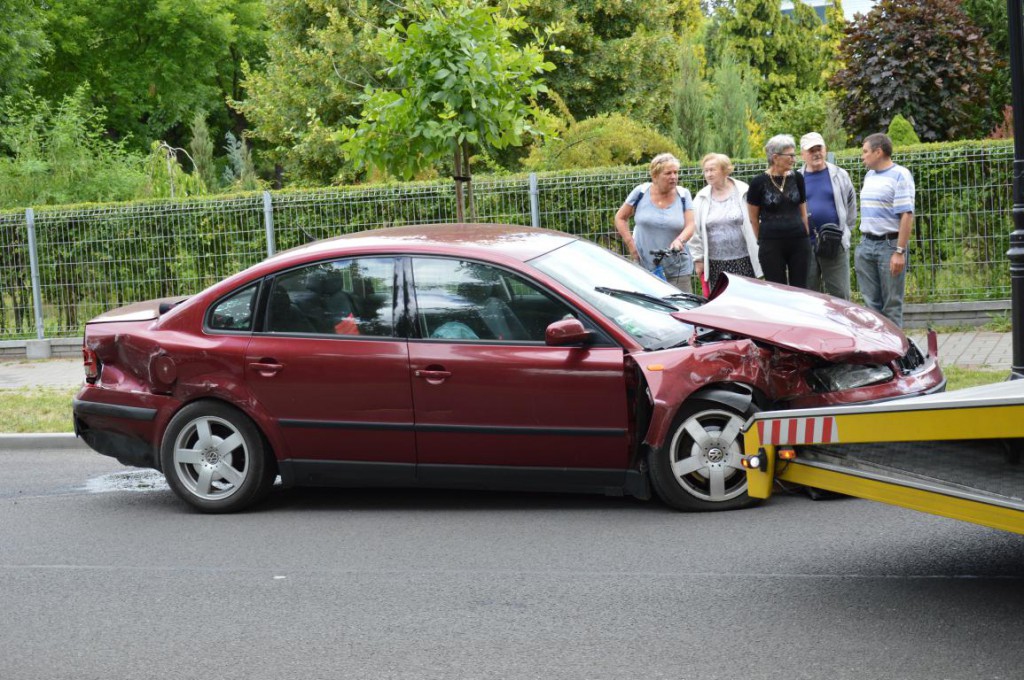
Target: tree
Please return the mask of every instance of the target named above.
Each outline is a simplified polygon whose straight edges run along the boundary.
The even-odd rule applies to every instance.
[[[785,102],[782,109],[764,114],[764,128],[769,136],[782,133],[791,134],[797,138],[812,130],[822,134],[829,149],[838,151],[846,148],[846,135],[841,124],[841,117],[838,112],[835,95],[830,92],[803,90]]]
[[[193,117],[190,128],[192,137],[188,146],[193,166],[193,173],[199,177],[205,189],[210,192],[216,191],[220,185],[217,179],[214,157],[214,146],[206,120],[205,115],[198,111]]]
[[[351,0],[267,0],[269,30],[268,55],[263,66],[245,66],[243,82],[246,98],[232,101],[232,106],[243,113],[252,126],[251,138],[268,145],[267,155],[277,164],[290,183],[297,185],[323,185],[355,178],[342,152],[336,133],[361,111],[359,98],[366,86],[378,83],[376,73],[386,64],[380,55],[363,47],[394,13],[394,3]]]
[[[546,88],[540,76],[555,67],[544,59],[544,44],[538,31],[532,41],[520,47],[513,43],[512,32],[525,30],[525,22],[519,12],[526,0],[505,0],[499,8],[479,0],[412,0],[372,43],[390,64],[383,72],[387,87],[368,86],[362,99],[362,110],[356,127],[344,132],[345,150],[358,166],[374,167],[408,180],[445,156],[451,156],[460,221],[464,220],[462,182],[469,186],[471,149],[500,149],[521,144],[525,134],[541,135],[550,123],[536,99]],[[546,36],[554,35],[558,26],[548,26]]]
[[[40,75],[42,62],[52,50],[52,46],[46,35],[45,26],[45,17],[37,0],[7,0],[0,15],[0,96],[9,95],[21,89]]]
[[[703,62],[700,49],[688,40],[684,40],[680,46],[675,80],[670,101],[672,138],[684,149],[690,158],[699,159],[705,153],[711,150],[711,137],[709,125],[709,87],[704,79]]]
[[[720,7],[716,14],[717,28],[711,34],[716,59],[714,65],[727,51],[758,78],[758,99],[763,107],[772,110],[779,110],[787,99],[792,97],[800,90],[820,90],[824,88],[823,73],[832,57],[833,42],[829,40],[831,29],[825,27],[811,8],[798,0],[794,0],[792,19],[781,13],[778,0],[737,0],[730,6]]]
[[[55,50],[44,63],[46,75],[35,80],[35,90],[54,102],[87,82],[95,104],[105,107],[110,134],[120,138],[130,138],[135,148],[148,150],[152,139],[166,139],[177,145],[196,109],[209,111],[223,126],[244,127],[244,122],[230,119],[226,99],[239,96],[238,85],[243,59],[258,60],[263,53],[263,6],[261,0],[177,0],[173,2],[145,0],[64,0],[58,3],[45,3],[49,35]]]
[[[989,85],[995,56],[981,32],[961,9],[959,0],[880,0],[866,16],[862,16],[849,27],[842,46],[842,59],[846,66],[832,79],[832,86],[844,92],[841,105],[848,131],[857,138],[886,128],[896,114],[904,114],[924,141],[979,137],[988,132],[986,115],[989,101]]]
[[[1010,57],[1009,32],[1007,10],[1007,2],[1003,0],[961,0],[963,9],[983,32],[989,45],[999,59],[993,66],[990,93],[990,101],[988,121],[985,125],[986,129],[996,128],[1004,122],[1004,108],[1011,104],[1012,97],[1009,65]]]
[[[541,27],[556,24],[564,27],[558,38],[565,51],[552,54],[550,58],[556,69],[545,77],[546,84],[566,102],[574,118],[581,120],[602,113],[616,112],[669,132],[669,102],[675,79],[676,56],[680,37],[695,37],[703,20],[699,0],[645,0],[641,2],[626,0],[584,0],[568,3],[561,0],[534,0],[524,12],[530,27]]]
[[[81,87],[54,106],[40,96],[32,94],[17,98],[8,95],[0,104],[0,118],[7,123],[0,127],[0,142],[8,151],[8,157],[0,157],[0,208],[8,208],[70,203],[127,200],[136,196],[145,182],[141,157],[126,150],[123,143],[111,141],[105,134],[105,113],[102,108],[91,106],[89,88]]]
[[[572,124],[556,138],[549,139],[532,149],[529,157],[524,161],[524,165],[531,170],[568,170],[585,168],[640,164],[663,152],[669,152],[685,160],[685,152],[672,140],[651,128],[620,114],[605,114]]]
[[[713,136],[712,148],[734,158],[747,158],[751,155],[750,126],[758,119],[757,96],[757,87],[752,77],[745,72],[745,68],[730,54],[726,52],[715,71],[713,82],[713,93],[710,107]]]
[[[902,115],[896,114],[888,126],[887,133],[895,147],[902,147],[910,145],[919,144],[920,140],[913,127]]]

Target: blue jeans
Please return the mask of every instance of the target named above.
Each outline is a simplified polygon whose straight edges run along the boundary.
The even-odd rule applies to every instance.
[[[910,264],[907,256],[907,265],[899,275],[893,276],[890,272],[890,260],[898,241],[895,237],[884,240],[870,240],[863,237],[855,249],[855,269],[860,290],[866,306],[881,313],[902,328],[903,308],[906,272]]]

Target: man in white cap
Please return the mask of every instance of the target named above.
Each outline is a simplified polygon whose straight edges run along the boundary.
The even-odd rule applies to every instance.
[[[849,301],[851,295],[849,250],[851,243],[851,232],[857,223],[856,191],[847,172],[826,160],[827,148],[823,137],[817,132],[810,132],[800,137],[801,154],[804,164],[800,170],[805,182],[812,251],[808,276],[808,287]]]

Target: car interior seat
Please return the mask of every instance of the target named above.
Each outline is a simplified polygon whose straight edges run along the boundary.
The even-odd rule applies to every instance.
[[[306,288],[313,294],[307,299],[304,310],[313,320],[314,324],[323,332],[333,332],[338,322],[349,317],[361,317],[361,310],[352,294],[344,290],[344,278],[341,273],[322,270],[315,270],[307,277]]]
[[[280,287],[275,286],[269,305],[269,317],[267,328],[273,332],[295,332],[312,333],[318,330],[307,317],[292,301],[287,291]]]

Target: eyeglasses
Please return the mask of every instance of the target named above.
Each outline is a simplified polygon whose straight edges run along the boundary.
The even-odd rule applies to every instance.
[[[786,156],[791,158],[795,158],[796,154],[794,153],[777,153],[776,156]]]

